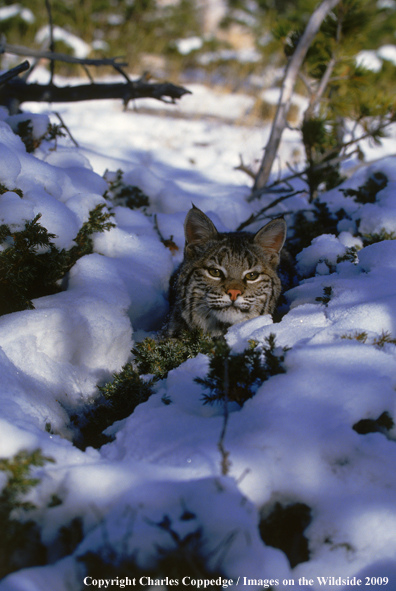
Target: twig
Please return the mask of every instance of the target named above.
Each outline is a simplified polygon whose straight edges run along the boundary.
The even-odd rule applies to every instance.
[[[69,136],[71,140],[78,149],[79,145],[77,141],[75,140],[66,124],[65,123],[61,116],[58,112],[54,112],[54,113],[58,118],[62,126],[65,130]]]
[[[170,250],[172,254],[173,254],[179,250],[179,248],[173,240],[173,235],[171,235],[169,239],[165,239],[160,230],[158,224],[157,214],[154,214],[154,228],[164,246]]]
[[[314,92],[309,81],[303,72],[300,71],[298,75],[298,76],[303,83],[310,97],[314,94]]]
[[[45,4],[48,15],[49,23],[49,27],[50,41],[49,48],[51,53],[54,54],[55,50],[54,36],[53,31],[53,23],[51,6],[49,0],[45,0]],[[50,84],[54,83],[53,82],[55,66],[55,62],[54,59],[50,59]]]
[[[329,61],[326,68],[325,72],[322,77],[317,90],[314,94],[311,99],[310,104],[304,115],[304,119],[311,117],[315,109],[318,104],[322,99],[323,94],[328,86],[331,74],[336,64],[336,59],[334,54]]]
[[[294,196],[298,194],[306,193],[306,190],[297,190],[290,194],[284,195],[276,199],[267,206],[263,208],[258,212],[251,215],[247,220],[243,222],[237,227],[236,231],[241,231],[246,227],[259,220],[263,217],[265,212],[274,207],[281,202]]]
[[[92,66],[111,66],[116,69],[122,67],[129,65],[125,62],[119,62],[120,57],[110,58],[103,58],[99,59],[89,58],[78,58],[62,53],[43,50],[36,50],[23,46],[12,45],[2,42],[1,45],[4,48],[5,52],[15,55],[37,58],[38,59],[45,59],[81,65]]]
[[[30,65],[28,61],[26,59],[25,61],[1,75],[0,76],[0,85],[6,84],[8,82],[13,78],[17,76],[21,73],[29,69]]]
[[[228,424],[229,414],[228,404],[229,386],[228,357],[224,362],[224,398],[223,421],[223,425],[218,444],[218,448],[220,452],[221,456],[221,471],[222,475],[226,476],[229,472],[230,467],[231,463],[229,459],[229,452],[225,449],[224,445],[224,441]]]
[[[90,72],[87,66],[83,64],[82,63],[82,67],[88,78],[93,85],[94,81],[93,77]]]
[[[240,163],[237,167],[234,167],[234,170],[239,170],[245,173],[252,178],[255,179],[256,175],[250,167],[244,164],[242,155],[240,154],[239,153]]]

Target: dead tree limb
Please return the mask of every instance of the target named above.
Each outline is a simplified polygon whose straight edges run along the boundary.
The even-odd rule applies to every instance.
[[[126,79],[124,83],[99,83],[83,84],[72,86],[59,87],[52,83],[52,76],[49,84],[43,85],[36,83],[29,84],[23,79],[11,80],[16,74],[12,75],[9,82],[0,89],[0,104],[13,109],[15,104],[19,105],[26,101],[56,103],[63,102],[72,102],[102,99],[121,99],[126,107],[130,100],[142,98],[152,98],[164,102],[173,103],[184,95],[191,93],[186,89],[168,82],[158,83],[149,83],[146,76],[134,81],[123,71],[123,67],[128,65],[117,58],[91,59],[87,58],[83,59],[52,51],[46,51],[36,50],[21,46],[9,45],[3,39],[0,43],[0,50],[15,55],[28,56],[37,59],[49,59],[52,65],[55,61],[77,64],[83,66],[111,66]]]
[[[330,12],[341,0],[323,0],[311,16],[304,32],[288,64],[282,84],[280,97],[277,108],[270,135],[260,167],[254,185],[251,200],[266,186],[271,172],[272,166],[278,150],[283,132],[287,123],[287,116],[290,106],[295,84],[307,52],[323,21]]]
[[[29,69],[30,65],[28,61],[26,59],[25,61],[1,75],[0,76],[0,85],[6,84],[7,83],[21,73]]]
[[[103,99],[122,99],[126,106],[130,100],[142,98],[152,98],[163,102],[174,103],[176,99],[180,99],[184,94],[191,94],[189,90],[167,82],[161,83],[134,82],[116,83],[99,83],[60,87],[53,85],[43,85],[35,83],[27,84],[24,80],[17,79],[11,81],[0,89],[0,104],[7,106],[12,101],[16,101],[20,104],[27,101],[52,103],[85,101]]]

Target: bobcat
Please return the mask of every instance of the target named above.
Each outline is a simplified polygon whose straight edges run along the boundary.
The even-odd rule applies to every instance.
[[[182,330],[199,328],[214,337],[220,337],[234,324],[265,314],[273,312],[281,290],[281,282],[276,272],[286,235],[286,222],[281,218],[271,221],[255,234],[244,232],[219,233],[210,219],[200,210],[193,205],[185,219],[185,239],[184,258],[174,278],[172,288],[174,300],[167,329],[168,336],[177,337]]]

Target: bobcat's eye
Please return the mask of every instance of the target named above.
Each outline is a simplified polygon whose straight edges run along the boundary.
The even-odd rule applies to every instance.
[[[208,269],[208,271],[211,276],[216,278],[220,278],[222,276],[222,272],[218,269],[214,268],[212,268]]]
[[[245,277],[248,281],[253,281],[257,279],[259,275],[259,273],[257,272],[250,272],[246,274]]]

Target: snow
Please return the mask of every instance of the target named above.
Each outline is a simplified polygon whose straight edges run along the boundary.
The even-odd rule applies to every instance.
[[[396,65],[396,45],[392,44],[387,44],[382,46],[376,50],[363,50],[358,53],[356,57],[356,63],[360,66],[373,71],[377,72],[381,70],[383,61],[389,61]],[[394,2],[389,6],[394,9],[395,4]]]
[[[284,364],[286,372],[269,378],[243,407],[231,405],[224,443],[231,463],[229,475],[222,475],[218,443],[224,420],[222,405],[202,405],[203,387],[193,380],[207,373],[208,358],[202,354],[185,362],[155,386],[155,393],[126,418],[107,429],[115,439],[99,449],[78,450],[72,443],[73,432],[68,412],[82,410],[98,393],[97,387],[110,379],[130,358],[134,339],[160,328],[168,309],[167,294],[169,278],[182,258],[184,218],[192,202],[209,214],[219,230],[232,230],[264,204],[246,202],[248,179],[237,167],[240,153],[248,163],[260,158],[269,130],[215,120],[214,114],[234,116],[247,108],[249,96],[221,95],[195,85],[194,94],[181,100],[199,102],[202,110],[193,118],[174,118],[167,112],[122,112],[120,104],[110,101],[59,106],[59,111],[81,147],[75,148],[69,138],[59,139],[57,148],[45,141],[30,155],[3,115],[0,124],[0,182],[8,189],[0,197],[0,222],[19,229],[38,214],[59,248],[71,248],[76,234],[97,204],[111,205],[104,195],[109,180],[122,168],[125,183],[136,185],[150,197],[150,205],[145,213],[118,205],[113,210],[116,227],[94,236],[94,252],[77,260],[60,292],[33,300],[35,309],[0,316],[0,457],[11,457],[22,449],[38,449],[56,461],[39,469],[40,482],[29,495],[52,564],[14,572],[0,583],[0,591],[80,588],[85,574],[79,557],[90,551],[104,552],[108,543],[122,555],[135,555],[141,568],[149,568],[160,548],[174,548],[170,534],[156,525],[167,516],[175,533],[183,537],[201,529],[208,568],[221,569],[224,578],[277,579],[280,591],[289,586],[282,581],[293,579],[297,588],[321,589],[317,577],[389,577],[388,591],[396,590],[395,427],[385,433],[358,434],[352,427],[362,419],[376,419],[384,412],[396,418],[396,345],[391,342],[377,344],[383,333],[396,338],[396,241],[388,240],[365,246],[356,232],[396,231],[396,174],[392,140],[379,150],[384,159],[358,169],[342,186],[357,189],[374,171],[383,171],[389,181],[374,203],[360,204],[337,188],[322,196],[333,214],[343,208],[346,216],[338,223],[338,236],[322,234],[297,256],[300,283],[285,293],[289,308],[279,323],[267,315],[231,327],[226,338],[235,353],[243,350],[251,338],[261,344],[273,333],[278,347],[289,347]],[[284,552],[263,543],[257,530],[261,512],[268,512],[274,504],[306,503],[313,519],[305,531],[309,544],[310,558],[291,569]],[[60,529],[76,518],[82,519],[84,538],[73,553],[63,559],[56,551]],[[28,105],[35,134],[41,133],[50,110],[44,105]],[[288,131],[282,140],[281,167],[300,146],[296,132]],[[308,206],[302,194],[278,205],[277,213]],[[352,246],[357,247],[357,262],[338,261]],[[172,237],[179,249],[173,254],[160,240]],[[62,499],[60,505],[48,506],[53,494]],[[298,578],[314,579],[313,585],[298,584]],[[323,303],[324,289],[331,290],[329,302]],[[366,332],[364,342],[355,338]]]
[[[18,16],[27,23],[31,24],[35,22],[35,16],[31,10],[18,4],[12,4],[8,6],[4,6],[0,8],[0,21],[7,20],[16,16]]]
[[[193,51],[200,49],[203,45],[203,41],[199,36],[195,36],[187,38],[175,40],[175,44],[177,49],[179,53],[183,55],[187,55]]]
[[[91,50],[91,46],[80,38],[66,30],[56,25],[52,28],[52,33],[54,40],[62,41],[74,51],[75,57],[82,59],[87,58]],[[48,43],[50,38],[50,29],[49,24],[40,28],[35,37],[35,42],[39,44]]]

